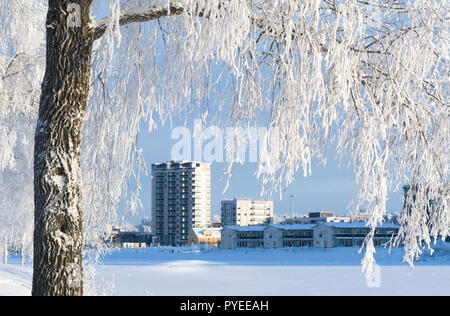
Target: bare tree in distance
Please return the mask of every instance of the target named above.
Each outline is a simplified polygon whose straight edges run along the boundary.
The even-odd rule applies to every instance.
[[[448,236],[450,219],[447,207],[449,142],[448,81],[448,4],[444,1],[370,1],[350,0],[336,1],[314,0],[214,0],[208,1],[79,0],[8,1],[0,3],[0,24],[10,20],[12,26],[1,51],[5,60],[26,51],[27,46],[19,47],[25,36],[45,34],[46,54],[39,59],[36,52],[35,67],[46,66],[42,82],[34,143],[34,254],[33,295],[83,295],[83,245],[100,241],[98,234],[117,218],[118,203],[126,192],[128,179],[135,176],[139,188],[139,172],[145,166],[135,138],[144,119],[151,130],[179,113],[200,112],[204,122],[232,123],[236,128],[252,124],[265,125],[269,131],[279,133],[279,152],[260,152],[257,174],[263,181],[263,190],[280,191],[292,181],[295,173],[301,169],[305,177],[311,173],[311,160],[317,157],[323,161],[328,147],[335,146],[340,158],[353,166],[355,174],[354,209],[368,209],[372,230],[365,242],[366,254],[363,263],[366,273],[370,274],[374,261],[373,233],[386,212],[387,192],[409,182],[416,188],[400,218],[401,227],[398,242],[405,247],[405,260],[412,263],[422,251],[423,244]],[[2,127],[8,113],[7,106],[10,101],[29,102],[28,98],[10,91],[20,91],[21,85],[7,89],[2,83]],[[47,10],[45,26],[28,26],[19,16],[25,10],[30,16],[35,8],[36,20]],[[95,20],[90,10],[107,6],[107,17]],[[139,204],[138,197],[132,196],[127,207],[134,210]],[[10,159],[0,159],[0,170],[10,165]],[[11,157],[12,148],[0,156]],[[42,78],[31,78],[32,86]]]

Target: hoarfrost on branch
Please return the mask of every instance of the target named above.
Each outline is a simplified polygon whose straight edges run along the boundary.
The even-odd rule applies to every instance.
[[[250,125],[265,126],[279,137],[279,154],[264,153],[257,171],[265,190],[282,192],[300,169],[305,176],[310,175],[312,160],[317,158],[325,162],[326,149],[334,145],[340,159],[354,168],[355,182],[353,209],[365,209],[371,214],[370,223],[374,230],[386,212],[387,193],[407,183],[411,186],[401,217],[400,235],[397,242],[406,248],[405,260],[411,263],[421,253],[423,244],[449,235],[450,218],[447,206],[449,193],[448,176],[449,142],[449,1],[276,0],[186,0],[180,1],[96,0],[92,8],[107,8],[107,16],[101,19],[91,18],[90,26],[96,39],[92,60],[91,90],[83,133],[82,161],[86,243],[99,244],[102,237],[100,233],[106,231],[122,216],[118,209],[123,196],[131,197],[125,209],[140,206],[138,195],[127,193],[130,177],[135,179],[137,192],[140,188],[139,176],[146,166],[136,140],[141,121],[147,121],[149,132],[181,113],[199,112],[205,123],[243,127]],[[11,177],[7,173],[17,169],[18,158],[13,152],[23,150],[25,159],[30,158],[29,145],[32,141],[32,124],[20,124],[15,115],[21,111],[30,122],[34,119],[43,65],[41,50],[43,45],[45,0],[32,1],[3,1],[0,5],[0,19],[2,36],[0,62],[0,132],[3,136],[0,157],[1,181],[29,183],[29,162],[20,168],[21,177]],[[365,265],[370,271],[374,250],[370,233],[366,241]],[[15,205],[11,195],[7,205]]]

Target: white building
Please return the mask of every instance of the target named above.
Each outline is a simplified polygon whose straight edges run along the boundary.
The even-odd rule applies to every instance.
[[[207,228],[193,228],[190,233],[188,237],[189,245],[195,245],[203,247],[218,247],[220,243],[221,237],[221,232],[222,228],[213,228],[209,227]]]
[[[221,240],[220,247],[226,249],[231,249],[243,247],[248,248],[264,247],[264,229],[267,227],[263,225],[247,226],[235,226],[226,226],[222,229],[221,234]]]
[[[228,226],[235,225],[239,226],[258,225],[271,223],[273,216],[273,201],[271,200],[233,199],[229,200],[221,200],[221,220],[222,226]]]
[[[221,243],[221,247],[228,249],[244,247],[252,248],[259,247],[269,248],[302,247],[331,248],[336,247],[361,247],[365,239],[371,228],[364,222],[327,222],[316,224],[278,224],[247,226],[225,226],[222,232]],[[398,234],[399,226],[391,223],[384,223],[376,228],[374,238],[374,246],[382,246],[388,242]]]
[[[322,223],[313,228],[314,234],[314,247],[321,248],[344,247],[361,247],[365,239],[371,228],[370,226],[367,226],[367,222],[352,222],[348,223],[344,222],[329,222],[325,223]],[[382,246],[391,240],[392,237],[398,235],[399,226],[391,223],[383,223],[381,226],[379,223],[375,230],[374,239],[374,246]]]
[[[210,180],[210,163],[186,162],[172,162],[152,164],[152,233],[159,238],[161,245],[183,245],[188,243],[188,236],[193,227],[209,227],[211,223]]]
[[[313,224],[271,224],[273,225],[268,225],[264,232],[264,247],[267,248],[298,247],[313,246],[313,228],[317,225]]]

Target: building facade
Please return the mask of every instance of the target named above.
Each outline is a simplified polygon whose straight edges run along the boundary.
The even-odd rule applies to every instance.
[[[269,200],[236,199],[230,200],[221,200],[221,220],[222,226],[238,226],[261,225],[271,223],[273,216],[273,201]]]
[[[187,245],[189,234],[194,227],[209,227],[211,223],[211,213],[210,188],[211,182],[210,167],[210,163],[186,162],[172,162],[152,164],[152,232],[158,239],[161,245]]]
[[[262,225],[248,226],[235,226],[226,226],[222,229],[221,234],[221,240],[220,247],[225,249],[244,248],[255,248],[264,246],[264,231],[266,226]]]
[[[348,223],[340,222],[331,222],[327,223],[318,224],[314,229],[314,247],[321,248],[346,247],[361,247],[365,240],[371,229],[366,222],[354,222]],[[398,235],[399,226],[391,223],[383,223],[383,225],[378,225],[374,234],[374,246],[382,246],[389,242],[394,237]]]
[[[268,225],[264,232],[264,248],[300,247],[313,247],[313,228],[317,225],[311,224],[271,224],[273,225]]]
[[[317,224],[278,224],[247,226],[225,226],[222,232],[221,248],[231,249],[236,248],[251,248],[260,247],[269,248],[302,247],[331,248],[338,247],[361,247],[365,239],[371,228],[367,226],[367,222],[326,222]],[[391,223],[384,223],[376,228],[374,236],[374,247],[383,246],[398,235],[399,226]]]
[[[129,231],[125,229],[119,228],[113,228],[111,233],[109,237],[105,241],[106,245],[110,247],[117,248],[141,248],[151,246],[153,243],[153,237],[151,232],[137,231]]]
[[[188,237],[188,244],[192,246],[209,247],[218,247],[220,243],[221,239],[221,228],[193,228],[190,233]]]

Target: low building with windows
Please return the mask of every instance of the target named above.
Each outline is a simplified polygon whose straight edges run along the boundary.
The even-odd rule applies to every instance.
[[[305,246],[313,247],[313,228],[317,225],[313,224],[272,224],[268,225],[264,232],[264,247],[267,248],[297,247],[307,247]]]
[[[222,229],[221,234],[221,242],[220,247],[225,249],[242,248],[249,248],[264,247],[264,231],[267,226],[262,225],[246,226],[238,226],[226,226]]]
[[[314,247],[321,248],[346,247],[352,247],[356,246],[361,247],[366,237],[372,228],[367,226],[367,222],[352,222],[348,223],[344,222],[328,222],[319,224],[313,228]],[[389,242],[393,237],[397,236],[399,230],[399,226],[391,223],[383,223],[381,226],[379,223],[375,230],[374,239],[374,246],[382,246]]]
[[[225,226],[221,234],[221,248],[229,249],[238,248],[252,248],[261,247],[268,248],[301,247],[332,248],[337,247],[361,247],[370,231],[371,227],[367,226],[367,222],[326,222],[315,224],[279,224],[244,226]],[[399,226],[391,223],[384,223],[375,229],[374,240],[374,246],[378,247],[383,246],[398,235]]]
[[[113,228],[110,236],[104,240],[108,246],[116,248],[141,248],[153,245],[152,244],[153,238],[152,232],[132,231],[128,231],[122,228]]]
[[[221,228],[193,228],[190,233],[188,237],[188,244],[192,246],[192,245],[196,245],[202,247],[218,247],[220,243],[221,239]]]

